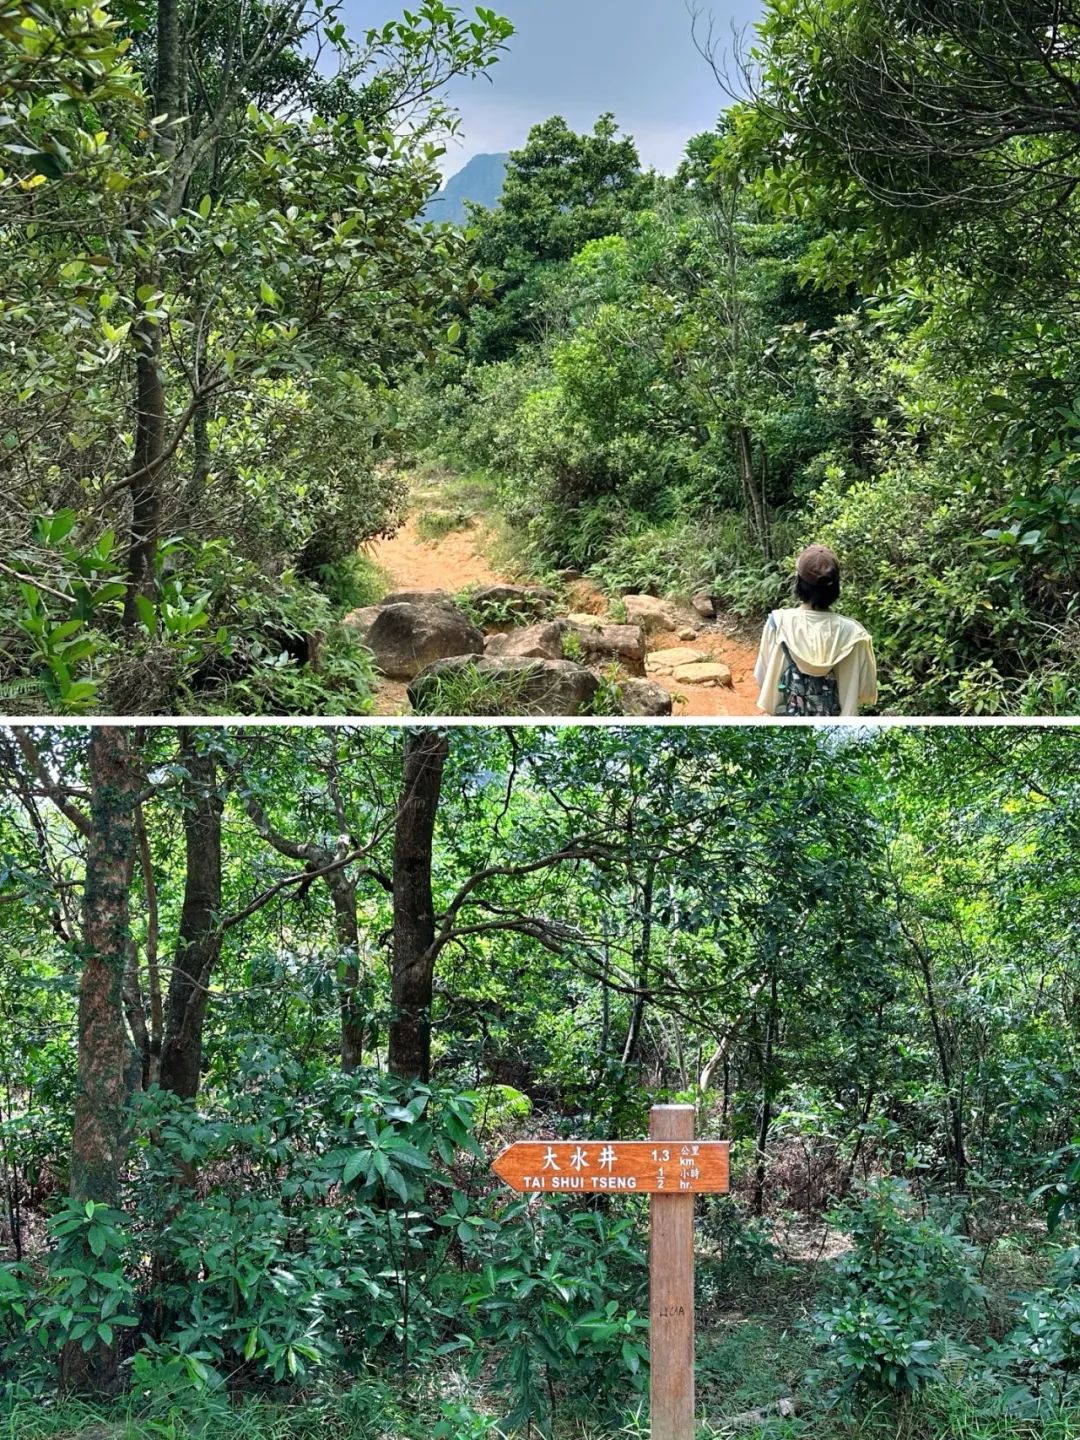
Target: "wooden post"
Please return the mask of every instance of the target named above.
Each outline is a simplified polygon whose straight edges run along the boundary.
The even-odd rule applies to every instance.
[[[694,1194],[679,1192],[679,1146],[694,1139],[695,1111],[692,1105],[655,1105],[650,1112],[650,1139],[657,1142],[658,1159],[665,1159],[665,1151],[670,1150],[672,1193],[652,1193],[650,1209],[650,1334],[651,1440],[693,1440],[695,1427],[694,1217]]]

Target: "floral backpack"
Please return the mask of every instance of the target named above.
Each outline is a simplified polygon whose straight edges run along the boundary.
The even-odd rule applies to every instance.
[[[776,714],[797,717],[833,717],[841,714],[838,682],[833,672],[820,676],[806,674],[799,669],[785,641],[780,641],[785,663],[778,685],[782,703]]]

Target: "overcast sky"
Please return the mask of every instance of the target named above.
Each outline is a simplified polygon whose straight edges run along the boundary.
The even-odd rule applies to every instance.
[[[462,82],[451,94],[463,118],[463,135],[444,160],[445,172],[452,175],[474,154],[509,150],[522,145],[532,124],[560,113],[575,130],[589,129],[600,114],[611,110],[624,130],[636,137],[643,162],[668,172],[676,166],[689,137],[712,126],[726,102],[712,74],[694,48],[685,0],[493,0],[486,2],[515,23],[516,31],[508,52],[491,71],[492,81]],[[716,32],[729,49],[733,26],[743,32],[761,14],[761,0],[699,0],[704,15],[712,14]],[[354,33],[399,15],[406,5],[389,0],[343,0],[344,19]]]

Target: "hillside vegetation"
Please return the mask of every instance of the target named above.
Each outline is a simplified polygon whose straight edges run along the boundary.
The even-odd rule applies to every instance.
[[[882,668],[884,709],[919,714],[1075,713],[1080,692],[1075,601],[1080,570],[1080,455],[1074,266],[1077,168],[1074,88],[1080,76],[1080,29],[1072,7],[920,4],[920,0],[772,0],[739,83],[753,94],[725,111],[716,133],[693,137],[674,179],[642,173],[635,147],[609,116],[580,136],[557,117],[537,127],[510,160],[501,206],[473,212],[479,261],[495,280],[494,300],[471,308],[462,355],[443,359],[415,388],[407,435],[428,452],[500,478],[506,510],[538,567],[583,569],[613,590],[712,591],[726,606],[756,618],[789,595],[793,553],[810,540],[834,545],[845,567],[843,606],[872,630]]]

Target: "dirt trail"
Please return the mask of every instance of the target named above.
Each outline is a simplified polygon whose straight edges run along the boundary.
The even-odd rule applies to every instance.
[[[368,552],[375,563],[391,577],[394,589],[443,589],[453,594],[467,586],[499,583],[503,578],[492,570],[484,554],[489,538],[485,530],[475,525],[467,529],[452,531],[437,541],[422,541],[417,530],[417,517],[413,514],[393,537],[375,542]]]
[[[425,541],[418,535],[416,515],[412,515],[394,537],[374,543],[368,554],[390,577],[393,589],[443,589],[453,594],[467,586],[511,582],[511,578],[495,572],[485,555],[491,536],[481,524],[454,531],[437,540]],[[764,719],[755,704],[758,688],[752,676],[757,653],[752,646],[714,626],[703,625],[696,639],[686,643],[675,634],[652,636],[647,644],[650,651],[688,645],[731,667],[733,686],[713,687],[682,684],[667,676],[649,674],[673,695],[675,717],[735,717]],[[404,683],[383,680],[376,695],[374,714],[390,716],[410,713]],[[572,604],[576,609],[602,613],[607,601],[585,581],[574,584]]]

